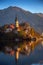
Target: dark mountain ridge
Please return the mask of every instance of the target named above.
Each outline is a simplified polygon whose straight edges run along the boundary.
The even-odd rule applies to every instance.
[[[26,11],[18,7],[13,7],[11,6],[5,9],[1,10],[0,11],[0,26],[5,25],[3,24],[8,24],[15,23],[15,18],[17,15],[19,23],[26,22],[27,22],[34,28],[35,28],[36,31],[42,33],[43,31],[43,17],[40,17],[39,15],[31,13],[32,12]]]

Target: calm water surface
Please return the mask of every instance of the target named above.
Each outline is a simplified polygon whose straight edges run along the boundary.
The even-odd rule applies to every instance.
[[[23,55],[20,54],[20,56],[17,62],[16,63],[15,56],[12,56],[8,54],[3,54],[5,53],[0,52],[0,65],[35,65],[36,64],[37,65],[37,63],[40,65],[43,65],[43,51],[43,46],[41,44],[37,46],[34,50],[34,52],[33,50],[29,56]],[[42,63],[42,64],[40,64],[38,63]]]

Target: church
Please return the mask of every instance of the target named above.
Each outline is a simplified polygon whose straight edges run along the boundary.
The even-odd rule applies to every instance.
[[[17,16],[15,19],[15,29],[18,31],[20,31],[19,22]]]

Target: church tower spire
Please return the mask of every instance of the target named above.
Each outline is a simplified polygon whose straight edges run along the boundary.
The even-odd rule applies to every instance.
[[[20,31],[19,22],[18,21],[18,17],[16,15],[15,20],[15,27],[17,31]]]
[[[19,24],[17,16],[16,15],[15,22],[15,27],[18,28],[19,26]]]

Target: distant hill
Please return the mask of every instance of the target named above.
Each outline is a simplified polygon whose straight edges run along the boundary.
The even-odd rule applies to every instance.
[[[5,24],[15,23],[15,18],[16,14],[20,23],[23,22],[29,22],[30,25],[34,28],[35,28],[36,31],[40,33],[42,33],[43,31],[43,17],[40,16],[36,14],[34,14],[28,11],[26,11],[18,7],[13,7],[11,6],[5,9],[1,10],[0,11],[0,26],[4,25]]]
[[[43,17],[43,13],[36,13],[38,16]]]

